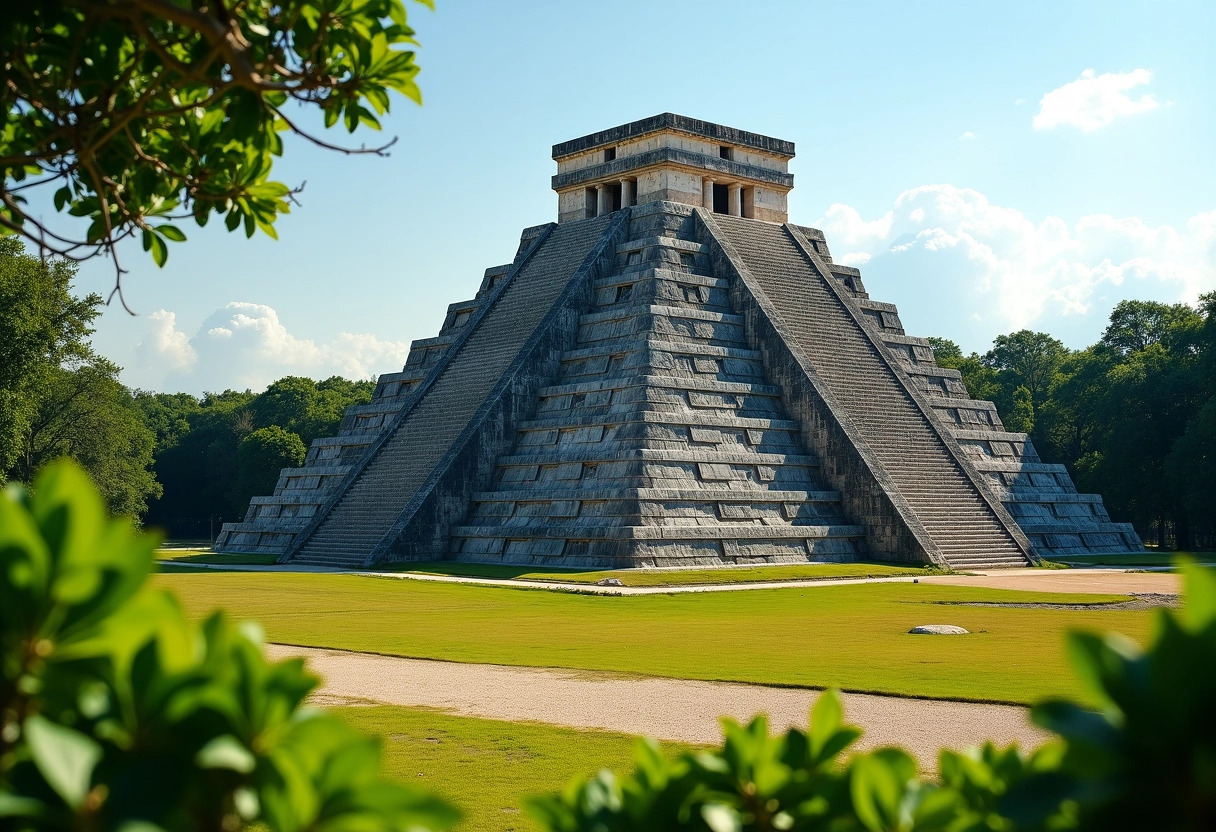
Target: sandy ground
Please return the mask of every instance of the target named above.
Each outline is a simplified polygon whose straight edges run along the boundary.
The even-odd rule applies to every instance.
[[[938,576],[923,578],[922,582],[964,586],[978,586],[1000,589],[1071,593],[1114,594],[1146,593],[1175,595],[1181,593],[1181,579],[1178,574],[1165,572],[1130,572],[1120,569],[1080,569],[1058,570],[1034,569],[1014,569],[987,572],[972,576]]]
[[[529,721],[583,729],[599,729],[693,743],[720,743],[719,715],[728,715],[745,722],[758,713],[766,713],[774,730],[807,725],[809,709],[818,691],[658,678],[638,678],[606,673],[430,661],[324,649],[271,645],[266,650],[273,659],[300,655],[324,681],[316,701],[323,705],[375,703],[439,708],[455,714],[512,721]],[[991,739],[1000,743],[1015,742],[1034,747],[1047,736],[1029,722],[1026,709],[1019,707],[852,694],[844,694],[846,720],[866,729],[860,747],[900,744],[913,752],[925,768],[934,768],[938,750],[944,747],[961,749]]]

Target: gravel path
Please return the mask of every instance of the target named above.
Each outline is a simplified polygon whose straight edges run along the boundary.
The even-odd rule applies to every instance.
[[[1066,570],[1019,568],[970,573],[966,575],[934,575],[919,577],[842,578],[680,586],[604,587],[588,584],[514,580],[399,572],[353,572],[332,568],[292,565],[220,565],[163,561],[167,565],[231,571],[268,572],[306,572],[359,575],[398,579],[615,595],[639,595],[714,592],[791,588],[809,588],[876,583],[919,582],[1049,592],[1065,592],[1099,594],[1180,594],[1181,580],[1175,572],[1130,572],[1121,568],[1082,568]]]
[[[745,721],[763,711],[776,731],[807,724],[809,709],[819,693],[811,690],[619,675],[606,673],[419,660],[327,649],[269,645],[266,652],[274,659],[301,656],[324,681],[315,701],[323,705],[378,703],[439,708],[455,714],[512,721],[529,721],[583,729],[599,729],[692,743],[720,742],[719,714]],[[1028,721],[1026,709],[1020,707],[854,694],[844,694],[846,719],[866,729],[861,748],[898,744],[910,749],[926,768],[933,768],[939,748],[962,748],[991,739],[1001,743],[1016,741],[1034,747],[1047,736]]]
[[[921,582],[963,586],[976,586],[1001,589],[1047,592],[1096,594],[1134,594],[1178,595],[1181,591],[1181,577],[1178,573],[1160,572],[1130,572],[1123,569],[1082,568],[1065,570],[1025,569],[995,570],[973,576],[936,576],[923,578]]]

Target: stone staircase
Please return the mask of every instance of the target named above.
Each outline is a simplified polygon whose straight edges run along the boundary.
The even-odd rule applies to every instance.
[[[907,337],[901,333],[883,333],[884,341],[910,378],[929,399],[974,467],[1001,501],[1040,555],[1056,557],[1073,554],[1115,554],[1144,549],[1131,524],[1111,522],[1099,495],[1078,493],[1064,465],[1043,463],[1027,434],[1006,431],[991,403],[969,399],[958,371],[937,367],[927,340]]]
[[[691,238],[691,211],[661,203],[633,209],[628,240],[617,246],[615,269],[595,282],[595,306],[580,317],[576,346],[562,355],[559,375],[540,391],[534,417],[522,423],[515,447],[498,459],[493,488],[474,494],[467,519],[452,530],[452,557],[464,560],[505,563],[616,566],[673,566],[851,560],[859,555],[864,530],[842,517],[839,493],[823,487],[818,460],[801,445],[798,426],[783,411],[779,389],[766,380],[761,354],[748,347],[742,318],[731,308],[728,280],[712,276],[704,246]]]
[[[514,263],[487,268],[475,298],[449,305],[439,336],[414,340],[402,371],[380,375],[370,403],[348,407],[340,423],[338,435],[313,439],[302,467],[282,469],[273,494],[253,497],[241,522],[223,524],[214,548],[218,551],[285,555],[297,540],[298,535],[314,522],[319,510],[341,489],[342,485],[398,414],[411,405],[429,375],[442,364],[450,345],[455,342],[510,271]],[[517,255],[517,263],[544,226],[524,230]]]
[[[303,542],[289,554],[294,563],[351,567],[363,566],[387,537],[396,522],[498,382],[608,224],[606,218],[553,227],[548,236],[491,299],[483,317],[411,405],[386,429],[378,447],[370,448],[360,469],[352,472],[331,504],[322,507],[319,521],[302,532]]]
[[[832,291],[795,242],[793,231],[783,226],[715,215],[712,220],[782,316],[782,320],[841,409],[860,433],[949,565],[955,568],[972,568],[1026,565],[1029,558],[979,490],[979,486],[946,446],[927,414],[905,388],[876,345],[845,307],[846,301]],[[894,315],[894,307],[871,304],[870,313]]]

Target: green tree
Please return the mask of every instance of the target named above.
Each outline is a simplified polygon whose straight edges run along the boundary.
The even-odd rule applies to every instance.
[[[260,427],[279,426],[298,434],[306,445],[319,436],[333,435],[337,431],[343,412],[348,405],[369,402],[374,384],[370,382],[352,382],[336,377],[320,382],[297,376],[287,376],[273,382],[256,399],[250,408],[254,423]]]
[[[965,356],[955,342],[943,338],[931,337],[929,339],[938,366],[959,371],[969,396],[974,399],[989,401],[995,399],[999,392],[996,372],[985,364],[976,352]]]
[[[155,453],[159,454],[169,448],[176,446],[191,429],[189,417],[199,412],[200,406],[198,398],[188,393],[156,393],[148,391],[135,391],[133,400],[141,413],[144,423],[155,434]]]
[[[1018,386],[1011,397],[1012,402],[1002,420],[1006,429],[1013,432],[1030,433],[1035,429],[1035,411],[1030,391],[1024,386]]]
[[[1115,307],[1107,331],[1094,350],[1108,363],[1093,408],[1096,435],[1090,453],[1077,463],[1079,485],[1103,494],[1112,510],[1128,517],[1141,528],[1156,524],[1159,545],[1165,545],[1167,525],[1173,525],[1180,548],[1190,548],[1190,518],[1186,509],[1185,484],[1168,476],[1165,463],[1174,446],[1210,395],[1199,370],[1203,343],[1204,319],[1200,312],[1180,304],[1171,305],[1144,301],[1124,301]]]
[[[118,380],[119,367],[104,359],[94,357],[73,366],[56,368],[45,375],[36,414],[28,427],[13,478],[23,482],[32,482],[37,472],[53,460],[66,456],[76,460],[86,469],[100,489],[111,513],[138,519],[146,512],[148,499],[161,496],[162,490],[152,470],[155,435],[145,424],[131,394]]]
[[[1164,469],[1182,503],[1182,508],[1210,537],[1216,524],[1216,396],[1212,396],[1188,423],[1185,432],[1174,444],[1165,462]]]
[[[42,471],[32,494],[13,486],[0,494],[0,703],[0,825],[15,832],[91,830],[227,832],[253,827],[278,832],[357,830],[361,832],[418,832],[450,826],[459,816],[450,806],[412,787],[388,781],[379,773],[379,746],[332,716],[303,705],[318,683],[299,660],[267,662],[256,626],[236,624],[220,611],[200,623],[188,620],[172,594],[146,585],[158,539],[133,532],[125,519],[109,520],[84,473],[63,460]]]
[[[167,530],[173,537],[205,537],[223,521],[236,519],[244,507],[233,507],[230,493],[236,470],[236,450],[241,440],[254,430],[249,407],[256,397],[251,391],[207,393],[198,402],[197,409],[185,415],[190,429],[175,442],[156,453],[154,468],[164,488],[164,496],[150,505],[147,523]]]
[[[55,259],[45,260],[24,253],[19,239],[0,238],[0,480],[13,479],[29,483],[43,466],[59,456],[70,456],[82,463],[103,491],[110,512],[141,517],[149,499],[162,493],[151,471],[154,437],[143,421],[128,390],[118,380],[119,367],[95,354],[88,341],[102,299],[94,294],[81,299],[72,296],[69,285],[75,273],[74,264]]]
[[[949,339],[932,336],[927,338],[933,352],[935,360],[940,366],[947,366],[942,362],[953,362],[963,359],[963,352],[957,343]]]
[[[91,354],[87,340],[102,299],[96,294],[77,299],[71,294],[70,285],[76,270],[73,264],[60,259],[43,259],[25,254],[19,239],[0,237],[0,486],[17,462],[38,409],[41,393],[50,378],[65,361],[87,359]]]
[[[1106,394],[1107,387],[1106,374],[1112,365],[1109,355],[1098,349],[1092,347],[1074,352],[1064,359],[1046,400],[1036,412],[1035,441],[1045,459],[1063,462],[1075,473],[1075,463],[1093,450],[1098,425],[1096,416],[1098,404]]]
[[[1207,535],[1210,547],[1216,540],[1216,291],[1200,296],[1199,310],[1203,323],[1192,342],[1199,355],[1194,365],[1198,388],[1196,400],[1203,402],[1188,423],[1184,433],[1175,443],[1166,462],[1166,471],[1180,497],[1188,517],[1199,524],[1199,530]]]
[[[1007,335],[1000,335],[994,340],[993,347],[982,358],[984,365],[997,371],[1000,384],[1003,390],[1007,391],[1011,404],[1013,393],[1022,386],[1029,392],[1032,404],[1036,408],[1045,401],[1050,387],[1060,366],[1068,353],[1062,342],[1045,333],[1021,330]]]
[[[243,438],[237,448],[237,473],[233,486],[234,493],[230,501],[236,505],[247,504],[252,496],[272,493],[281,468],[301,466],[308,450],[297,434],[276,425],[258,429]]]
[[[1117,303],[1110,316],[1109,323],[1101,339],[1101,345],[1119,355],[1123,356],[1143,350],[1155,344],[1161,344],[1171,351],[1186,346],[1184,342],[1203,324],[1200,314],[1185,303],[1167,304],[1150,301],[1126,300]]]
[[[7,4],[0,22],[0,47],[5,59],[5,82],[0,88],[0,107],[6,117],[0,135],[0,229],[22,234],[48,251],[75,258],[114,253],[115,242],[137,235],[159,265],[165,263],[168,243],[186,239],[172,221],[189,217],[202,226],[213,213],[223,216],[227,229],[274,234],[273,222],[290,208],[291,189],[271,179],[273,158],[283,155],[282,132],[294,133],[320,146],[349,153],[384,153],[392,141],[371,149],[338,148],[301,129],[287,105],[319,114],[328,128],[341,120],[350,133],[361,125],[376,129],[394,91],[420,102],[413,39],[403,0],[283,0],[279,2],[187,3],[162,0],[33,0]],[[51,228],[26,205],[26,195],[35,192],[52,201],[55,209],[81,219],[80,230]]]

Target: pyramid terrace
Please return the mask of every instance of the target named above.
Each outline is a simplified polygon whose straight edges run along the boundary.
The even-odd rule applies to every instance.
[[[381,376],[371,403],[349,408],[337,436],[314,440],[303,468],[283,470],[273,494],[253,499],[242,522],[226,524],[216,544],[220,551],[276,553],[284,561],[356,568],[387,561],[451,559],[477,562],[609,567],[892,560],[964,568],[1026,565],[1048,555],[1137,551],[1142,546],[1129,525],[1111,522],[1098,495],[1078,494],[1064,466],[1042,462],[1027,434],[1005,431],[993,403],[971,399],[957,371],[937,367],[927,339],[906,335],[895,306],[870,299],[857,269],[834,263],[822,232],[786,221],[793,143],[667,113],[554,145],[559,222],[525,228],[511,263],[487,268],[475,297],[451,305],[437,336],[415,341],[404,368]]]

